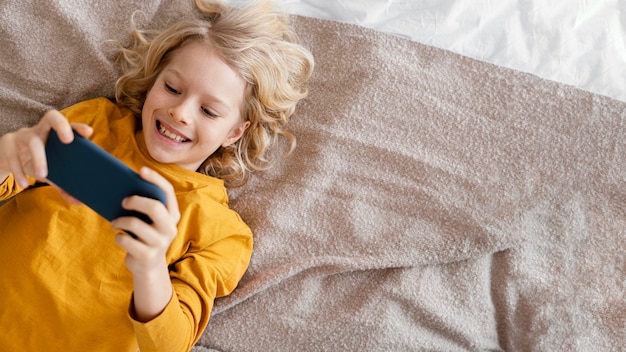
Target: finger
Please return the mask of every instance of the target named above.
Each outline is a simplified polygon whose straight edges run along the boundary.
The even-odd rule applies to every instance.
[[[125,199],[122,204],[124,209],[136,211],[145,214],[152,220],[152,224],[149,225],[152,231],[146,231],[146,236],[141,236],[144,242],[152,246],[167,246],[171,240],[177,233],[176,222],[171,216],[165,206],[159,201],[149,198],[137,196],[132,196]],[[143,231],[144,222],[138,219],[142,224],[135,222],[125,221],[122,228],[137,234],[138,231]]]
[[[46,177],[48,172],[46,155],[45,151],[45,147],[43,141],[39,138],[33,136],[28,142],[30,157],[30,161],[32,169],[33,175],[36,179],[42,180]]]
[[[150,225],[138,218],[133,216],[125,216],[113,220],[111,223],[112,228],[117,230],[121,230],[132,233],[137,237],[134,239],[149,246],[155,246],[159,244],[159,236],[155,232],[155,231]]]
[[[73,130],[82,136],[87,138],[90,137],[93,132],[93,128],[90,126],[85,124],[77,123],[71,123],[71,126]]]
[[[20,134],[26,133],[27,129],[23,128],[15,132],[8,133],[0,138],[0,166],[3,170],[13,174],[15,180],[20,187],[24,188],[28,186],[27,173],[22,162],[23,158],[28,163],[28,147],[20,147]]]
[[[180,215],[174,189],[170,182],[165,179],[165,178],[155,171],[147,167],[141,167],[140,174],[143,179],[154,184],[161,189],[165,193],[166,199],[166,206],[169,213],[175,220],[177,223],[180,218]]]
[[[22,164],[17,155],[16,156],[10,157],[8,161],[10,171],[13,175],[15,180],[20,187],[25,188],[29,185],[28,179],[24,170],[23,169]]]
[[[71,126],[67,119],[59,111],[55,110],[50,110],[44,114],[41,121],[36,127],[42,139],[46,139],[50,129],[54,129],[57,133],[61,142],[67,144],[72,142],[74,137],[73,131]]]
[[[139,241],[132,238],[127,234],[116,234],[115,241],[126,253],[125,263],[128,269],[135,274],[139,271],[140,272],[150,271],[155,267],[163,264],[167,265],[165,253],[159,250],[156,250]]]
[[[130,255],[134,256],[138,253],[145,250],[146,246],[144,243],[133,238],[129,235],[125,233],[120,233],[115,236],[115,242]]]
[[[58,189],[60,193],[62,198],[71,205],[78,206],[82,204],[80,201],[61,189]]]
[[[169,214],[167,209],[160,201],[150,198],[139,196],[132,196],[125,198],[122,202],[122,207],[127,210],[136,211],[144,214],[147,216],[155,223],[159,222],[159,220],[169,217]]]

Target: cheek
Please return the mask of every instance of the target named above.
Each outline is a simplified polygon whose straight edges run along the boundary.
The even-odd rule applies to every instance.
[[[202,140],[203,144],[210,148],[215,144],[218,137],[214,132],[214,130],[210,128],[212,127],[205,125],[207,124],[200,124],[202,125],[197,125],[197,133],[200,139]]]
[[[158,95],[155,90],[151,88],[151,89],[147,91],[145,100],[144,101],[143,109],[142,110],[146,108],[147,107],[151,107],[154,103],[154,102],[158,100]]]
[[[142,119],[145,123],[145,120],[149,119],[152,110],[153,110],[159,99],[158,94],[152,89],[146,93],[146,98],[142,107],[141,113]]]
[[[204,123],[206,124],[197,125],[197,133],[199,138],[202,142],[202,149],[204,153],[212,154],[220,147],[222,143],[225,138],[225,134],[223,130],[218,126],[208,123]]]

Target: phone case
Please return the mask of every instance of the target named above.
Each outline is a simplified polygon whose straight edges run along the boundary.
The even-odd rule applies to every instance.
[[[162,190],[155,185],[144,180],[135,171],[113,156],[89,140],[74,132],[74,140],[69,144],[65,144],[60,141],[56,132],[52,129],[46,144],[46,153],[48,165],[48,179],[68,193],[110,221],[123,216],[136,216],[148,223],[152,223],[149,217],[142,213],[123,209],[121,205],[123,199],[129,196],[137,195],[158,200],[165,204],[165,195]]]

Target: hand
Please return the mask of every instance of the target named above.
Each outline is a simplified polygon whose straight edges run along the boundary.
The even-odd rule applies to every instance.
[[[138,196],[132,196],[125,199],[122,205],[125,209],[138,211],[147,215],[154,222],[150,225],[136,217],[122,217],[112,221],[113,228],[129,231],[136,235],[136,239],[124,234],[118,234],[115,239],[118,245],[126,251],[126,266],[133,274],[133,310],[130,314],[139,321],[147,322],[159,315],[165,309],[173,294],[173,288],[169,277],[168,264],[166,260],[166,252],[177,234],[177,224],[180,219],[180,215],[173,187],[169,182],[156,172],[145,167],[140,170],[140,174],[143,179],[153,183],[162,189],[166,196],[166,206],[157,200]]]
[[[124,199],[122,205],[125,209],[137,211],[147,215],[154,223],[149,224],[136,217],[122,217],[114,220],[111,224],[114,229],[126,230],[136,235],[136,240],[125,234],[118,235],[115,242],[127,252],[126,265],[134,275],[148,275],[167,266],[165,255],[177,232],[177,225],[180,218],[180,214],[173,187],[166,179],[153,170],[145,167],[139,171],[142,178],[156,185],[163,190],[166,196],[166,206],[157,200],[139,196],[132,196]]]
[[[29,185],[27,175],[44,182],[48,172],[45,150],[45,144],[52,128],[58,133],[60,140],[64,143],[72,143],[74,136],[72,129],[73,129],[83,136],[88,137],[92,134],[93,130],[90,126],[83,124],[70,124],[64,116],[55,109],[46,113],[35,127],[23,128],[15,132],[9,133],[0,137],[0,175],[4,175],[13,174],[17,183],[24,189]]]

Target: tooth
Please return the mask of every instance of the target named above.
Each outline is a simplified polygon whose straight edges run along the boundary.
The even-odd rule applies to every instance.
[[[168,138],[173,140],[179,143],[183,142],[185,139],[171,132],[161,125],[159,127],[159,131],[160,133]]]

